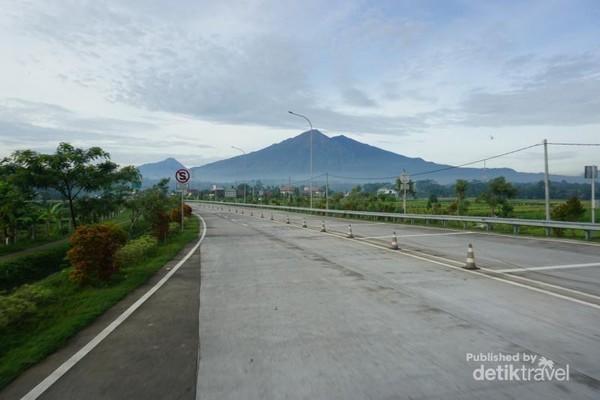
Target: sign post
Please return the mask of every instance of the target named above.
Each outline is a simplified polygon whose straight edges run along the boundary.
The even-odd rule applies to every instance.
[[[184,231],[184,194],[187,184],[191,177],[189,170],[183,168],[176,171],[175,175],[176,181],[180,184],[181,188],[181,230]]]
[[[401,189],[403,190],[403,211],[405,215],[406,213],[406,198],[407,190],[409,185],[408,184],[410,181],[410,177],[408,173],[404,171],[400,176],[399,178],[402,185]]]

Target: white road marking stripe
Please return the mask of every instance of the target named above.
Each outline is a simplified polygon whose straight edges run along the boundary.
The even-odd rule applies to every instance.
[[[600,310],[600,305],[553,292],[546,290],[515,282],[509,280],[480,273],[475,270],[469,270],[450,264],[450,262],[457,262],[453,260],[447,260],[447,262],[438,261],[405,252],[398,252],[398,250],[392,250],[377,244],[361,241],[359,239],[358,243],[372,247],[392,252],[399,255],[402,255],[418,259],[450,268],[475,275],[485,278],[490,279],[544,294],[554,297],[559,298],[575,303],[591,307]],[[345,240],[355,241],[357,239],[341,237],[340,236],[328,233],[323,233],[323,234],[339,238]],[[568,291],[575,292],[575,291],[555,285],[547,285]],[[597,296],[589,295],[589,297],[598,298]],[[531,280],[530,281],[543,284],[544,283]],[[440,257],[435,257],[441,260],[445,260]]]
[[[543,270],[565,269],[574,268],[580,268],[593,267],[600,266],[600,263],[589,263],[587,264],[582,264],[560,265],[552,266],[532,267],[528,267],[507,269],[503,269],[499,270],[489,269],[491,271],[501,273],[521,272],[525,272]]]
[[[439,234],[424,234],[404,235],[398,235],[398,238],[405,237],[411,237],[430,236],[441,236],[460,235],[472,234],[476,232],[467,231],[465,232],[460,231],[460,232],[441,233]]]
[[[466,231],[468,232],[453,232],[449,233],[429,234],[425,234],[403,235],[397,235],[397,238],[412,237],[422,237],[439,236],[460,235],[472,234],[475,232]],[[387,236],[367,237],[362,237],[358,238],[359,240],[372,239],[378,239],[391,238],[391,234]]]
[[[66,361],[47,377],[20,400],[32,400],[36,399],[41,395],[88,354],[118,327],[170,279],[170,278],[192,255],[196,251],[203,241],[207,231],[205,222],[200,215],[196,214],[202,222],[204,229],[200,238],[196,244],[184,258],[167,274],[154,286],[125,311],[101,332],[70,358]]]

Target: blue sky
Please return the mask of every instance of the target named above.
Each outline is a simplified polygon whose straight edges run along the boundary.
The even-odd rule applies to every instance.
[[[62,140],[81,147],[100,146],[118,163],[137,165],[173,157],[190,167],[238,155],[232,145],[252,152],[308,130],[306,122],[287,113],[288,109],[309,117],[315,127],[330,136],[343,135],[404,155],[454,165],[489,157],[540,142],[600,143],[600,3],[594,0],[492,1],[247,1],[135,0],[125,1],[29,0],[5,0],[0,3],[0,156],[25,148],[51,153]],[[580,175],[584,165],[600,164],[600,147],[550,146],[550,173]],[[543,171],[542,148],[536,148],[490,161],[487,167],[508,167],[527,172]]]

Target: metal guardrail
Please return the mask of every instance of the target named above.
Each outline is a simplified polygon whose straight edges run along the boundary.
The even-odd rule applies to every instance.
[[[550,236],[552,229],[569,229],[580,230],[584,232],[586,240],[590,240],[593,236],[593,233],[600,231],[600,224],[572,222],[537,220],[510,218],[457,216],[443,215],[415,214],[385,213],[379,212],[357,211],[331,209],[327,210],[323,209],[255,204],[236,203],[230,202],[198,201],[194,201],[200,203],[231,206],[256,208],[259,209],[270,209],[282,211],[299,212],[321,215],[329,215],[366,217],[401,220],[404,222],[407,220],[440,221],[445,225],[449,222],[461,222],[465,225],[465,229],[467,223],[479,224],[488,230],[494,225],[509,225],[513,227],[513,233],[518,234],[522,226],[546,228],[546,236]]]

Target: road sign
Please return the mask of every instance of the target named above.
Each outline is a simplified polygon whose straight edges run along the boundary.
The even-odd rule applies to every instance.
[[[400,176],[399,178],[400,178],[401,183],[406,184],[410,181],[410,177],[408,173],[407,172],[403,172]]]
[[[187,183],[190,179],[191,176],[189,170],[185,169],[182,168],[182,169],[177,170],[175,174],[175,179],[176,177],[177,182],[182,183]]]

